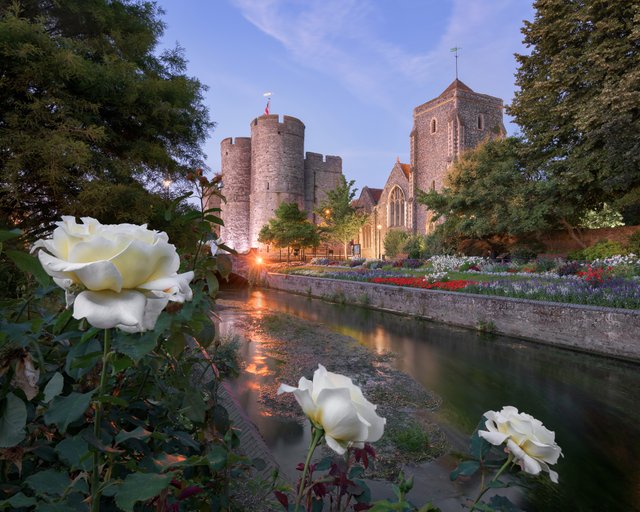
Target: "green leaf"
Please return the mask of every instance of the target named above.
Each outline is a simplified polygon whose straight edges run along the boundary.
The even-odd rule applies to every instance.
[[[136,363],[156,348],[160,336],[169,326],[171,322],[170,316],[162,313],[157,322],[154,330],[146,332],[142,335],[136,334],[130,334],[119,332],[116,336],[113,342],[113,346],[114,350],[129,357]]]
[[[9,448],[17,445],[25,438],[25,429],[27,417],[27,411],[25,403],[13,393],[8,393],[0,408],[0,447],[5,448]]]
[[[111,369],[112,371],[112,375],[115,375],[134,365],[134,363],[131,358],[123,355],[114,355],[110,360]]]
[[[55,424],[62,433],[66,432],[67,427],[73,422],[81,418],[89,406],[94,390],[84,394],[73,392],[67,396],[54,398],[44,416],[45,424],[48,425]]]
[[[470,476],[474,474],[480,467],[480,462],[473,460],[463,461],[451,472],[450,477],[452,481],[456,480],[460,476]]]
[[[212,471],[219,471],[225,468],[228,458],[228,453],[226,449],[221,445],[215,445],[207,452],[207,458],[209,462],[210,467]]]
[[[472,457],[480,461],[483,461],[493,445],[489,443],[478,435],[478,430],[486,427],[484,417],[478,425],[471,437],[470,453]]]
[[[0,509],[4,509],[10,506],[10,510],[19,508],[35,506],[37,502],[35,498],[26,496],[21,492],[14,495],[10,498],[2,501],[0,501]]]
[[[78,436],[66,438],[56,445],[55,451],[60,459],[73,469],[88,470],[92,467],[92,460],[90,454],[88,443],[83,439]]]
[[[49,495],[62,496],[71,482],[69,475],[65,472],[58,471],[51,469],[41,471],[30,476],[25,480],[25,484],[31,488],[38,496],[44,496]]]
[[[78,435],[83,439],[91,446],[102,452],[112,454],[119,454],[124,453],[124,450],[117,449],[105,444],[102,440],[97,438],[92,429],[86,428]],[[111,438],[109,435],[109,442],[111,442]]]
[[[55,335],[60,334],[70,321],[72,317],[73,309],[69,308],[62,311],[58,316],[52,328],[53,334]]]
[[[77,380],[85,375],[100,361],[101,357],[96,357],[95,354],[101,354],[102,350],[100,342],[97,339],[93,338],[83,343],[81,342],[73,345],[67,354],[65,365],[65,373],[75,380]],[[88,364],[79,368],[74,365],[76,358],[82,359],[85,355],[90,355],[89,359],[84,361]],[[89,364],[93,361],[93,365]]]
[[[214,340],[216,332],[214,323],[208,318],[206,318],[203,323],[203,326],[195,336],[199,344],[205,349],[209,347]]]
[[[219,283],[217,278],[213,272],[207,271],[205,275],[206,280],[208,289],[209,296],[213,298],[217,296],[219,289]]]
[[[225,407],[219,404],[216,404],[213,409],[212,414],[212,418],[215,428],[220,432],[224,434],[230,427],[230,420],[228,412]]]
[[[177,358],[181,355],[184,350],[185,346],[185,336],[183,332],[173,332],[169,337],[164,344],[164,346],[167,351],[172,357]]]
[[[39,286],[47,286],[52,282],[49,276],[45,271],[37,258],[21,251],[9,250],[5,252],[8,256],[20,270],[26,273],[32,274],[38,282]]]
[[[184,394],[183,401],[183,414],[193,422],[204,423],[206,409],[208,408],[204,401],[200,392],[196,391],[189,391]]]
[[[135,439],[142,440],[146,439],[151,436],[151,432],[148,431],[142,427],[138,427],[130,432],[124,431],[124,430],[120,432],[116,435],[115,442],[116,445],[121,443],[129,439]]]
[[[44,389],[44,397],[43,401],[46,403],[50,402],[53,398],[57,396],[62,392],[64,384],[64,379],[62,375],[57,371],[52,377],[47,384]]]
[[[122,484],[118,489],[115,495],[115,500],[117,505],[126,512],[133,512],[135,503],[139,501],[145,501],[155,497],[168,487],[173,477],[172,474],[163,475],[161,474],[154,474],[132,473],[127,476]]]
[[[15,238],[19,237],[22,233],[22,231],[18,229],[15,229],[11,230],[0,230],[0,243]]]
[[[217,268],[222,277],[226,279],[230,275],[232,271],[232,262],[231,258],[227,255],[223,254],[218,254],[216,257]]]

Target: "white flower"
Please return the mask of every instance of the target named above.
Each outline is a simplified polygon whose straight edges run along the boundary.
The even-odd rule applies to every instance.
[[[349,446],[362,447],[365,442],[374,442],[381,438],[386,420],[376,414],[376,406],[365,399],[359,387],[353,384],[351,379],[342,375],[329,372],[322,365],[318,365],[318,369],[314,372],[313,381],[302,377],[297,388],[284,384],[279,387],[278,394],[286,392],[292,392],[305,413],[316,427],[323,429],[327,445],[339,454],[343,454]]]
[[[32,250],[40,249],[38,257],[44,269],[67,294],[67,305],[74,305],[73,317],[77,319],[84,318],[94,327],[103,328],[117,327],[127,332],[140,332],[154,328],[157,318],[169,301],[180,302],[191,300],[192,294],[189,284],[193,277],[193,272],[177,273],[180,263],[175,247],[169,243],[167,233],[148,230],[145,225],[140,226],[130,224],[102,225],[96,219],[85,217],[82,224],[77,224],[74,217],[64,216],[50,238],[37,241]],[[79,288],[83,290],[75,297],[75,290]]]
[[[223,239],[219,238],[216,240],[211,240],[207,243],[210,247],[211,257],[215,257],[218,251],[218,247],[221,243]]]
[[[548,464],[555,464],[562,453],[560,448],[555,442],[555,433],[547,429],[540,421],[526,413],[519,413],[514,406],[505,406],[500,412],[488,411],[483,416],[488,419],[485,424],[487,431],[479,430],[478,435],[490,443],[496,445],[500,445],[506,442],[506,451],[510,452],[522,470],[533,475],[537,475],[543,470],[548,472],[552,482],[558,483],[558,474],[549,468]]]

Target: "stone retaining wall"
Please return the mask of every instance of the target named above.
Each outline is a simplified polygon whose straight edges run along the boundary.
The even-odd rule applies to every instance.
[[[484,329],[501,334],[541,342],[572,349],[640,362],[640,311],[556,303],[432,290],[409,288],[378,284],[269,273],[266,277],[266,283],[271,288],[304,295],[410,315],[448,324],[475,329]]]

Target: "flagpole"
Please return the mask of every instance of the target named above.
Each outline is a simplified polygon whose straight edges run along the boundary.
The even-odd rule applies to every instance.
[[[454,47],[450,49],[450,51],[455,53],[455,73],[456,81],[458,78],[458,51],[462,49],[461,47]]]

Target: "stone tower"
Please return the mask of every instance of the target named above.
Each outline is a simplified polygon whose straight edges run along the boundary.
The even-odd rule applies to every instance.
[[[503,103],[500,98],[477,93],[456,78],[438,97],[415,108],[413,112],[413,127],[410,137],[411,166],[413,170],[410,195],[414,198],[416,189],[425,191],[433,189],[441,190],[450,166],[465,149],[473,148],[485,139],[503,137],[506,133],[503,123]],[[411,217],[411,227],[413,232],[421,233],[430,232],[433,227],[430,215],[425,206],[413,201],[413,211]]]
[[[283,202],[296,202],[301,209],[306,211],[310,220],[315,221],[313,211],[326,196],[327,192],[337,186],[342,175],[342,161],[341,157],[309,153],[304,154],[304,140],[305,126],[299,119],[284,115],[281,122],[278,115],[263,115],[251,121],[251,138],[224,139],[221,143],[223,193],[227,201],[222,206],[222,218],[225,224],[221,231],[222,241],[240,252],[245,252],[252,248],[260,248],[258,237],[260,230],[273,218],[275,210]]]
[[[224,208],[225,225],[221,227],[220,237],[224,240],[233,239],[233,248],[240,252],[247,252],[251,246],[249,240],[250,197],[251,189],[251,139],[247,137],[239,137],[234,140],[230,138],[224,139],[221,143],[221,163],[223,171],[223,187],[226,203],[220,206]]]
[[[258,247],[258,235],[261,229],[272,217],[279,204],[283,202],[296,202],[301,209],[305,209],[304,198],[304,136],[305,126],[300,120],[286,115],[280,123],[278,115],[265,115],[253,120],[251,124],[251,169],[251,208],[249,238],[252,247]]]

